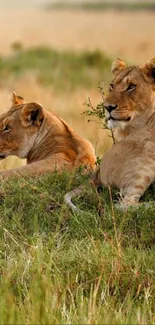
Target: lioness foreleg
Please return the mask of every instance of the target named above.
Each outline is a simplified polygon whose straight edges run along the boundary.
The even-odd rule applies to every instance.
[[[133,179],[133,180],[129,185],[124,187],[123,192],[123,198],[119,205],[118,203],[116,206],[116,207],[122,209],[126,209],[131,206],[135,207],[141,205],[139,202],[140,199],[151,184],[154,180],[154,173],[152,169],[152,174],[150,170],[149,176],[147,175],[141,170],[140,180],[140,182],[137,182],[137,181]]]
[[[74,168],[73,167],[72,163],[64,159],[58,159],[58,157],[56,154],[54,158],[54,156],[47,159],[38,161],[18,168],[13,169],[0,172],[0,177],[1,179],[5,179],[17,177],[32,176],[32,177],[41,175],[42,174],[51,173],[55,171],[62,172],[60,171],[67,170],[71,170]]]

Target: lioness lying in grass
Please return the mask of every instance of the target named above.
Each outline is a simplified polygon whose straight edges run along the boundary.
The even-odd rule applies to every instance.
[[[27,158],[27,165],[19,168],[1,172],[0,177],[4,178],[16,175],[27,175],[34,176],[40,174],[51,172],[56,170],[61,171],[64,169],[71,170],[82,165],[92,169],[94,169],[96,160],[94,149],[90,142],[84,138],[81,137],[64,121],[51,112],[47,111],[39,104],[34,102],[30,103],[25,103],[22,97],[18,96],[13,91],[12,102],[13,104],[10,110],[6,113],[0,116],[0,159],[3,159],[11,155],[15,155],[21,158]]]
[[[102,159],[98,170],[94,175],[91,181],[97,187],[103,184],[105,187],[114,186],[120,190],[120,194],[121,199],[118,206],[121,208],[125,209],[129,206],[134,206],[139,204],[139,200],[146,190],[155,180],[155,112],[146,112],[142,115],[138,117],[131,123],[126,126],[126,137],[117,143],[105,153]],[[75,212],[79,212],[78,208],[71,202],[72,198],[83,193],[85,187],[82,185],[65,195],[65,201],[70,208]]]

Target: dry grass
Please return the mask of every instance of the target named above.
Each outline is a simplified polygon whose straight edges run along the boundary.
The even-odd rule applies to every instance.
[[[0,34],[0,53],[7,54],[10,50],[10,45],[15,41],[20,41],[27,47],[42,45],[47,45],[60,50],[63,49],[68,50],[70,49],[79,51],[84,49],[89,50],[100,49],[115,57],[117,55],[134,62],[142,62],[153,56],[155,52],[154,31],[154,13],[146,12],[135,12],[137,13],[108,11],[104,12],[61,11],[54,10],[49,12],[36,10],[18,10],[0,9],[0,16],[1,25]]]

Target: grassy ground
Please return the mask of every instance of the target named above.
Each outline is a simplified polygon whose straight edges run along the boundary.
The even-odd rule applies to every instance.
[[[1,224],[0,237],[0,273],[1,277],[0,296],[0,323],[40,324],[151,324],[155,324],[155,280],[154,247],[155,230],[154,207],[146,210],[142,207],[135,211],[121,212],[115,210],[113,211],[108,190],[104,190],[100,196],[95,190],[86,185],[86,195],[76,200],[76,204],[85,211],[79,216],[73,215],[63,203],[63,195],[69,190],[83,182],[87,184],[88,176],[82,176],[79,172],[74,175],[64,173],[60,176],[56,174],[41,177],[37,180],[27,179],[14,180],[1,184],[0,220]],[[154,189],[146,195],[145,200],[151,199],[154,195]],[[117,195],[116,190],[113,194],[115,199]]]
[[[60,176],[56,174],[44,176],[37,180],[33,179],[22,179],[6,182],[1,182],[0,205],[0,297],[0,324],[19,324],[84,324],[155,324],[155,301],[154,232],[154,207],[146,209],[142,207],[135,211],[121,212],[112,209],[109,192],[105,189],[100,197],[95,190],[86,185],[85,197],[78,198],[74,201],[85,212],[78,216],[73,215],[63,203],[63,197],[66,192],[78,185],[83,181],[87,184],[88,177],[80,174],[71,175],[65,173]],[[13,89],[27,101],[37,101],[43,104],[44,108],[51,110],[67,121],[80,134],[87,137],[94,144],[97,154],[101,156],[110,144],[109,138],[101,128],[100,124],[86,123],[87,118],[81,114],[84,109],[83,103],[90,96],[94,105],[101,100],[97,86],[103,79],[105,87],[111,77],[110,72],[111,58],[106,56],[104,50],[105,42],[110,40],[110,36],[104,39],[103,29],[106,34],[106,25],[101,28],[101,21],[107,21],[107,29],[112,31],[112,46],[118,44],[118,38],[114,36],[115,27],[108,23],[117,17],[116,26],[121,17],[111,13],[111,19],[90,13],[88,21],[85,12],[80,19],[79,13],[46,13],[32,13],[33,19],[24,12],[19,14],[18,19],[8,14],[7,21],[15,20],[15,25],[7,24],[7,28],[12,28],[13,32],[8,31],[7,35],[1,44],[0,75],[0,111],[3,112],[9,108],[9,98]],[[132,17],[140,27],[135,29],[133,21],[130,25],[127,15],[122,18],[127,27],[123,29],[126,34],[129,29],[137,44],[135,35],[141,29],[142,41],[154,17],[150,16],[141,21],[141,16]],[[11,157],[0,164],[1,169],[14,167],[22,162]],[[122,46],[135,49],[133,42],[131,48],[130,35],[123,38],[117,29]],[[139,53],[146,55],[144,50],[147,46],[138,42],[139,49],[137,55],[139,61]],[[154,188],[145,197],[146,201],[154,198]],[[50,42],[55,42],[62,47],[52,50]],[[101,43],[101,50],[91,50],[91,43],[93,48]],[[1,24],[7,18],[1,13]],[[13,48],[7,52],[8,44],[13,44]],[[21,30],[25,38],[18,37]],[[117,199],[117,194],[114,190],[113,199]],[[62,23],[61,28],[57,23],[57,19]],[[42,47],[48,41],[50,46]],[[2,55],[4,48],[8,55]],[[127,39],[127,43],[122,43],[122,39]],[[150,36],[151,50],[153,45]],[[134,28],[134,33],[128,27]],[[73,47],[72,36],[75,42]],[[42,45],[34,47],[38,43]],[[20,22],[23,27],[19,28]],[[49,38],[49,29],[51,33]]]

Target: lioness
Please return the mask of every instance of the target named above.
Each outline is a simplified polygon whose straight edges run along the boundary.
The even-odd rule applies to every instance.
[[[56,170],[61,171],[64,169],[71,170],[82,165],[94,169],[96,159],[93,147],[89,141],[81,137],[64,121],[51,112],[47,111],[39,104],[35,102],[28,103],[24,103],[24,99],[13,92],[11,109],[7,113],[0,115],[0,159],[3,159],[11,155],[15,155],[21,158],[27,158],[27,165],[22,167],[11,170],[1,172],[0,177],[4,178],[16,175],[28,175],[33,176],[49,172],[52,172]]]
[[[114,135],[117,143],[103,156],[98,172],[93,176],[93,182],[96,186],[102,184],[106,186],[113,185],[117,187],[122,193],[122,198],[121,207],[125,207],[137,204],[140,198],[148,187],[155,179],[155,92],[155,59],[150,60],[144,66],[134,66],[126,67],[123,61],[116,59],[112,65],[112,71],[114,74],[114,81],[110,84],[108,94],[104,104],[109,128],[114,129]],[[78,211],[71,201],[71,198],[83,192],[82,186],[65,195],[65,202],[71,207],[73,211]]]
[[[123,61],[119,59],[115,60],[112,65],[112,72],[114,76],[113,80],[110,84],[108,93],[104,104],[106,116],[108,122],[108,126],[110,129],[114,129],[114,136],[116,141],[120,140],[126,135],[125,126],[129,123],[138,115],[140,115],[147,110],[155,109],[155,57],[142,66],[131,66],[127,67]]]
[[[114,186],[120,190],[121,194],[120,208],[126,208],[129,206],[137,205],[141,196],[143,195],[145,191],[154,180],[155,182],[155,112],[147,112],[142,116],[135,118],[133,122],[126,127],[126,137],[125,137],[114,145],[110,150],[105,153],[101,161],[99,169],[94,176],[92,180],[95,186],[98,186],[102,184],[106,187],[109,186]],[[65,197],[65,201],[73,211],[79,211],[71,201],[72,197],[80,194],[84,191],[82,186],[66,194]]]

